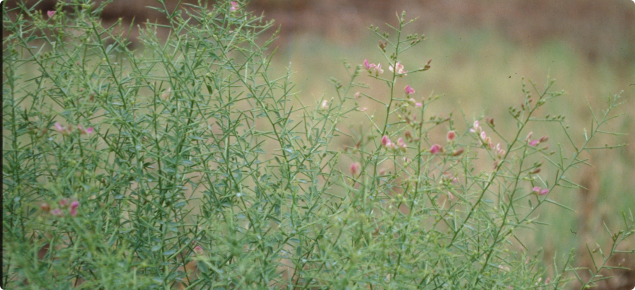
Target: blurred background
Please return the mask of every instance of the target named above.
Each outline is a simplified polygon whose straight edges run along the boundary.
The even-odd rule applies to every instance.
[[[557,79],[553,91],[563,90],[567,93],[539,111],[539,115],[565,115],[574,141],[580,145],[584,140],[584,131],[590,132],[592,114],[588,106],[592,106],[596,115],[600,114],[610,96],[621,93],[624,105],[616,111],[624,116],[611,122],[604,130],[627,133],[621,136],[601,135],[594,145],[628,144],[618,149],[586,152],[584,156],[594,166],[575,168],[568,178],[586,189],[559,189],[549,196],[554,200],[569,207],[571,212],[549,204],[537,213],[538,220],[551,225],[524,233],[528,248],[542,248],[545,266],[552,266],[554,259],[559,265],[573,248],[577,266],[589,267],[593,264],[586,246],[593,250],[600,246],[606,253],[612,242],[606,228],[614,232],[623,226],[622,211],[629,216],[635,209],[635,53],[635,3],[630,0],[510,0],[502,1],[480,0],[394,0],[253,0],[245,9],[275,21],[280,31],[273,46],[278,48],[274,57],[274,75],[282,75],[289,67],[295,74],[296,89],[304,104],[317,103],[317,99],[333,97],[334,89],[328,78],[333,77],[346,84],[348,79],[342,62],[345,58],[352,66],[360,65],[365,59],[388,66],[378,47],[378,40],[368,28],[371,24],[380,27],[380,31],[389,31],[385,23],[397,25],[396,14],[405,11],[406,17],[418,19],[405,29],[407,33],[426,34],[424,43],[405,53],[400,61],[409,69],[420,68],[431,58],[432,69],[424,73],[408,76],[408,82],[416,91],[415,98],[419,99],[433,95],[443,96],[431,109],[444,117],[453,112],[461,132],[477,118],[487,116],[497,119],[497,129],[508,132],[515,128],[506,110],[511,106],[519,106],[523,99],[522,77],[530,88],[529,79],[542,89],[548,77]],[[149,0],[125,1],[115,0],[102,13],[103,24],[108,25],[122,18],[126,28],[134,17],[139,25],[147,21],[166,21],[156,11],[145,8],[159,3]],[[617,277],[600,283],[598,289],[633,289],[635,285],[635,271],[616,270]],[[567,144],[561,128],[533,123],[534,136],[551,136],[549,143],[554,150],[558,143]],[[620,254],[610,261],[611,265],[635,268],[635,254]],[[54,10],[56,1],[44,0],[36,8],[42,11]],[[619,248],[624,251],[635,251],[635,240],[633,236]],[[379,107],[373,101],[361,99],[360,104],[371,112]],[[361,91],[379,98],[384,91],[372,88]],[[173,10],[178,1],[166,0],[166,6]],[[370,78],[362,77],[358,80],[377,86]],[[15,0],[2,3],[9,7],[15,5]],[[133,29],[132,38],[138,33]]]

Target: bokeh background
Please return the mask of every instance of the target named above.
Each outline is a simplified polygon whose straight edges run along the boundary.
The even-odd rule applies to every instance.
[[[245,8],[274,21],[280,29],[273,46],[278,48],[274,57],[274,74],[283,74],[288,67],[295,72],[296,91],[304,103],[316,103],[319,98],[330,98],[334,92],[330,77],[346,82],[346,72],[341,62],[346,59],[352,65],[359,65],[366,59],[387,65],[378,48],[378,40],[368,28],[371,24],[387,30],[385,23],[397,24],[396,14],[405,11],[408,18],[418,18],[405,32],[427,35],[424,43],[405,53],[401,62],[412,69],[421,67],[432,58],[432,69],[424,73],[410,76],[408,81],[416,90],[417,98],[439,95],[444,96],[432,109],[439,115],[446,116],[452,113],[466,124],[459,129],[465,130],[472,121],[482,116],[493,117],[502,131],[514,129],[506,110],[511,106],[519,106],[522,100],[522,78],[529,86],[529,79],[542,88],[548,77],[556,79],[555,90],[563,90],[567,93],[542,110],[539,114],[566,115],[574,140],[579,144],[584,141],[584,132],[590,130],[592,114],[589,105],[599,114],[609,96],[621,93],[624,104],[618,111],[622,116],[604,129],[627,133],[621,136],[603,135],[593,144],[627,144],[619,149],[586,152],[585,156],[593,166],[576,168],[568,179],[583,185],[585,189],[559,189],[551,195],[552,199],[571,208],[571,212],[549,204],[538,213],[538,220],[551,225],[523,233],[528,247],[534,249],[542,248],[545,267],[561,261],[573,249],[579,266],[592,266],[587,244],[592,250],[600,246],[606,252],[611,240],[605,228],[615,231],[623,224],[622,213],[629,215],[635,210],[635,5],[631,0],[511,0],[501,1],[479,0],[395,0],[254,0]],[[150,0],[115,0],[102,12],[103,25],[109,25],[121,18],[126,28],[134,18],[141,27],[146,20],[164,22],[164,17],[145,7],[159,4]],[[635,271],[616,270],[616,278],[602,282],[597,289],[633,289],[635,285]],[[536,136],[549,135],[552,148],[567,142],[559,128],[536,123],[532,128]],[[609,264],[635,268],[635,254],[619,254]],[[56,1],[44,0],[36,8],[42,11],[54,10]],[[631,238],[619,248],[624,251],[635,251],[635,239]],[[376,103],[361,99],[359,104],[375,111]],[[362,92],[378,97],[384,92],[380,89],[368,89]],[[178,1],[166,0],[166,6],[174,10]],[[9,7],[15,5],[15,0],[2,3]],[[137,34],[136,27],[130,36],[134,39]]]

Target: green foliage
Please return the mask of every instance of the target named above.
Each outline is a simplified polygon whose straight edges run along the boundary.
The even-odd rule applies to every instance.
[[[47,289],[245,289],[258,288],[321,289],[428,289],[447,288],[526,289],[545,276],[532,249],[526,249],[514,230],[535,227],[534,211],[547,203],[566,208],[550,198],[562,186],[578,186],[564,176],[570,168],[586,163],[579,153],[597,148],[588,143],[613,116],[618,97],[608,99],[608,109],[596,115],[585,144],[576,144],[571,138],[571,152],[559,145],[553,152],[546,148],[547,138],[524,137],[537,121],[560,127],[569,136],[562,117],[537,116],[536,109],[562,93],[550,92],[551,80],[541,90],[533,83],[524,88],[524,105],[508,110],[517,130],[510,133],[496,131],[494,120],[478,123],[465,122],[464,131],[459,133],[454,118],[427,117],[426,111],[435,99],[411,100],[406,76],[431,69],[429,62],[419,69],[399,68],[402,53],[424,40],[417,35],[401,35],[407,23],[402,14],[392,36],[378,32],[385,63],[397,69],[344,65],[351,78],[345,83],[333,79],[335,94],[314,104],[303,104],[294,92],[290,73],[274,77],[266,50],[272,39],[261,42],[257,37],[273,25],[244,11],[241,3],[227,2],[208,7],[202,4],[169,13],[161,1],[157,9],[167,16],[169,25],[148,24],[138,37],[143,49],[133,50],[118,25],[102,28],[97,17],[102,7],[93,8],[89,1],[60,5],[51,17],[20,4],[17,18],[5,9],[2,22],[9,33],[3,40],[3,287]],[[591,284],[621,241],[635,231],[632,215],[623,217],[626,229],[612,234],[614,245],[592,271]],[[577,273],[568,260],[555,265],[556,275],[550,278],[547,287],[561,290]],[[356,80],[367,72],[373,86],[386,85],[391,93],[384,99],[356,94],[355,87],[370,87]],[[386,107],[381,119],[357,106],[357,97],[369,97]],[[444,144],[433,144],[429,133],[436,128],[453,132]],[[348,128],[352,118],[367,118],[368,126],[357,129]],[[341,138],[356,144],[342,151],[334,145]],[[540,176],[542,165],[558,169],[553,176]],[[166,41],[156,37],[161,28],[170,31]]]

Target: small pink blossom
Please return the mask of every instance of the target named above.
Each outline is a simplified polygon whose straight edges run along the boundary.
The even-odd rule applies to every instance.
[[[539,187],[534,187],[532,191],[536,194],[541,195],[547,195],[545,194],[549,193],[549,189],[547,188],[543,189]]]
[[[50,10],[46,12],[48,13],[47,14],[49,18],[51,18],[55,15],[56,11]]]
[[[381,142],[383,146],[387,148],[392,146],[392,143],[390,139],[387,135],[384,135],[382,138]]]
[[[354,96],[356,100],[360,98],[361,94],[360,92],[356,92],[354,95]]]
[[[366,107],[361,107],[357,109],[361,112],[363,112],[367,111],[368,108]]]
[[[470,132],[477,133],[481,132],[482,129],[481,129],[479,125],[479,121],[478,120],[474,122],[473,126],[474,127],[469,129]]]
[[[534,147],[538,145],[539,144],[539,140],[532,140],[534,141],[530,141],[529,144],[530,146]]]
[[[394,69],[392,65],[390,67],[389,65],[389,70],[401,75],[402,73],[405,77],[407,75],[407,71],[404,70],[404,66],[399,62],[397,62]]]
[[[68,205],[68,200],[66,199],[61,199],[59,203],[60,207],[64,207]]]
[[[374,69],[374,65],[373,63],[371,67],[371,65],[368,60],[369,59],[365,59],[363,63],[363,65],[364,65],[366,69],[370,71],[373,67]]]
[[[88,127],[90,128],[84,129],[85,128],[81,125],[77,125],[78,129],[80,132],[80,134],[90,134],[94,133],[94,128],[92,127]]]
[[[449,131],[447,134],[447,140],[449,141],[453,141],[455,139],[456,135],[455,131]]]
[[[198,245],[194,247],[194,252],[199,255],[202,255],[203,253],[203,248],[199,245]]]
[[[399,148],[401,148],[404,152],[407,148],[407,146],[403,140],[403,138],[398,138],[397,144]]]
[[[79,202],[77,201],[73,201],[71,204],[70,209],[70,213],[72,217],[76,216],[77,212],[76,210],[79,205]]]
[[[528,142],[531,138],[533,134],[533,132],[529,132],[526,138],[526,139]]]
[[[324,110],[328,109],[329,105],[328,106],[328,102],[327,100],[323,100],[320,108],[323,110]]]
[[[383,70],[380,63],[379,63],[375,66],[374,70],[375,74],[375,76],[381,75],[379,74],[383,74],[384,71]]]
[[[236,1],[232,1],[230,2],[231,6],[230,10],[233,11],[237,11],[239,7],[239,5]]]
[[[433,144],[435,145],[432,145],[430,149],[430,153],[435,154],[437,154],[441,152],[442,148],[440,145],[437,144]]]
[[[415,106],[418,107],[422,107],[422,103],[415,103]]]
[[[59,123],[55,123],[55,130],[57,130],[59,132],[63,132],[65,128],[60,124]]]
[[[404,90],[406,91],[404,92],[408,95],[415,93],[415,90],[409,85],[407,85]]]
[[[497,143],[497,145],[495,147],[496,152],[499,158],[501,158],[505,155],[506,151],[502,149],[501,150],[500,143]]]
[[[61,216],[59,217],[63,216],[63,214],[62,210],[58,208],[59,209],[54,209],[50,211],[51,215],[56,216]]]
[[[361,166],[359,163],[352,163],[350,166],[350,170],[353,176],[355,176],[359,173]]]

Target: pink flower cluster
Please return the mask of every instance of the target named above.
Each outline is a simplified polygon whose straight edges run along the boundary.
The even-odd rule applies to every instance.
[[[237,3],[239,2],[233,1],[230,2],[231,6],[230,11],[237,11],[239,8],[239,4]]]
[[[55,130],[65,135],[67,135],[71,133],[72,131],[72,127],[69,127],[67,128],[58,123],[55,123],[54,126],[55,126]],[[95,128],[91,127],[85,129],[82,125],[77,125],[78,131],[79,129],[80,134],[90,134],[94,133],[94,129]]]
[[[479,134],[480,140],[480,145],[486,145],[487,148],[492,149],[493,149],[498,157],[498,158],[502,158],[506,153],[506,150],[502,149],[500,143],[497,143],[495,146],[492,142],[491,138],[487,136],[487,135],[479,125],[479,121],[478,120],[474,122],[473,127],[469,129],[469,131],[475,133]]]
[[[393,143],[387,135],[383,135],[381,142],[384,147],[388,149],[399,149],[405,152],[407,148],[407,144],[404,141],[402,137],[398,138],[397,143]]]
[[[369,74],[377,76],[381,74],[383,74],[384,71],[383,70],[380,63],[376,64],[372,63],[369,63],[368,59],[365,59],[363,63],[364,67],[366,68],[369,73]]]
[[[62,199],[59,203],[60,208],[54,209],[50,211],[50,214],[54,216],[58,216],[60,217],[64,216],[64,212],[62,210],[63,208],[68,206],[68,200],[66,199]],[[70,215],[74,217],[75,216],[77,215],[77,209],[79,205],[79,201],[72,201],[69,208],[70,210]],[[50,210],[50,206],[45,203],[40,206],[43,210],[48,212]]]
[[[549,138],[548,136],[544,136],[539,139],[535,140],[531,140],[531,138],[533,134],[533,132],[530,132],[525,140],[530,146],[535,147],[541,143],[545,142],[549,140]]]
[[[403,65],[399,62],[396,62],[394,69],[392,65],[388,67],[391,72],[395,72],[396,74],[402,76],[400,75],[407,76],[407,71],[405,70]]]

